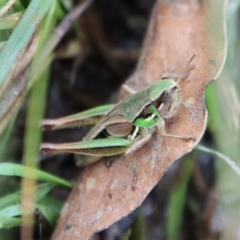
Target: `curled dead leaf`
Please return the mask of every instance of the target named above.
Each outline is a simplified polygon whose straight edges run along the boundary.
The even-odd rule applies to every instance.
[[[168,168],[174,161],[194,148],[201,138],[206,127],[207,115],[204,102],[204,91],[209,82],[218,76],[224,62],[225,58],[224,17],[223,18],[224,1],[219,4],[222,8],[217,7],[217,11],[223,10],[218,16],[219,22],[212,21],[212,16],[215,16],[213,2],[199,1],[157,1],[152,14],[139,63],[133,75],[127,80],[126,84],[137,91],[160,79],[164,75],[183,75],[186,71],[186,65],[194,54],[196,56],[191,63],[194,67],[187,79],[186,83],[181,85],[181,91],[183,99],[183,103],[177,115],[167,121],[166,132],[183,136],[195,138],[196,142],[164,137],[155,134],[147,144],[130,156],[130,160],[137,173],[137,189],[132,191],[133,172],[129,169],[125,156],[121,157],[109,168],[101,161],[87,168],[77,183],[66,203],[52,239],[89,239],[94,232],[102,230],[129,213],[141,204],[147,195],[160,179]],[[213,35],[210,29],[215,29],[218,34]],[[120,93],[120,100],[124,95],[124,88]]]

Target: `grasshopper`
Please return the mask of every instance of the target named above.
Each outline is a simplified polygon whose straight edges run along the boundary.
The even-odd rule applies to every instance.
[[[181,136],[168,134],[165,131],[165,120],[174,116],[178,111],[182,99],[178,83],[172,79],[168,78],[157,81],[141,91],[131,95],[122,101],[115,105],[107,105],[99,107],[77,114],[59,119],[49,120],[44,120],[41,126],[45,129],[55,129],[76,126],[96,124],[84,138],[81,142],[57,144],[46,143],[41,145],[41,151],[45,153],[55,154],[67,152],[71,153],[94,156],[98,156],[88,162],[94,162],[104,156],[112,156],[125,153],[125,155],[131,154],[145,144],[151,137],[153,132],[157,129],[162,136],[178,138],[185,140],[192,139]],[[105,133],[108,137],[100,139],[98,137],[101,133]],[[85,165],[85,163],[80,163],[80,165]]]

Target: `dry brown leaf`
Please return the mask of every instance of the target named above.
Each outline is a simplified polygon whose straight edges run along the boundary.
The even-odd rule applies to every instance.
[[[139,90],[160,79],[163,74],[184,74],[186,70],[186,65],[193,55],[196,55],[192,62],[195,66],[187,80],[189,82],[182,86],[183,103],[192,106],[188,108],[181,106],[179,113],[167,123],[167,133],[196,138],[196,142],[189,142],[177,139],[162,137],[155,134],[149,142],[131,155],[130,160],[137,172],[138,179],[136,191],[132,190],[133,173],[129,168],[125,156],[121,157],[109,168],[101,161],[87,168],[77,183],[65,205],[52,239],[81,239],[85,240],[90,238],[94,232],[102,230],[123,217],[140,205],[147,195],[160,179],[168,168],[174,161],[194,148],[201,138],[205,130],[207,118],[204,101],[204,91],[209,82],[217,76],[221,70],[225,57],[225,49],[223,15],[218,15],[221,21],[217,23],[211,20],[214,9],[211,2],[194,0],[190,1],[157,1],[152,14],[140,60],[137,69],[126,83],[135,90]],[[217,34],[211,36],[209,32],[213,27]],[[123,89],[120,96],[124,95]]]

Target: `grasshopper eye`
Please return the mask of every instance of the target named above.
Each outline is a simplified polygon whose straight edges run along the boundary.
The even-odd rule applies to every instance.
[[[182,99],[179,87],[178,88],[177,86],[173,88],[164,92],[161,97],[161,101],[162,103],[160,106],[160,108],[158,108],[160,116],[165,119],[168,119],[174,116],[175,116],[179,109]]]

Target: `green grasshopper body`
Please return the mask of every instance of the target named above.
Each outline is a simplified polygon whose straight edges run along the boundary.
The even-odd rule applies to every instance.
[[[173,80],[169,79],[165,79],[156,82],[151,85],[143,90],[132,95],[131,95],[113,107],[92,129],[83,140],[90,140],[95,138],[99,133],[105,129],[111,136],[120,137],[124,137],[128,136],[133,132],[134,126],[146,129],[150,129],[156,125],[157,123],[162,122],[161,112],[160,108],[164,108],[164,104],[161,100],[161,97],[167,92],[177,87],[177,83]]]
[[[42,152],[53,154],[66,152],[94,156],[111,156],[121,154],[121,153],[130,154],[138,149],[149,140],[155,128],[158,128],[160,134],[165,136],[188,139],[180,136],[165,134],[165,123],[164,119],[170,118],[176,114],[181,103],[181,96],[178,83],[171,79],[161,79],[141,91],[131,95],[122,101],[115,105],[108,105],[92,109],[79,114],[76,114],[71,116],[53,120],[44,120],[42,126],[46,129],[52,129],[63,128],[73,126],[96,124],[84,138],[82,142],[58,144],[44,143],[41,147]],[[109,136],[102,139],[96,139],[103,131]]]

